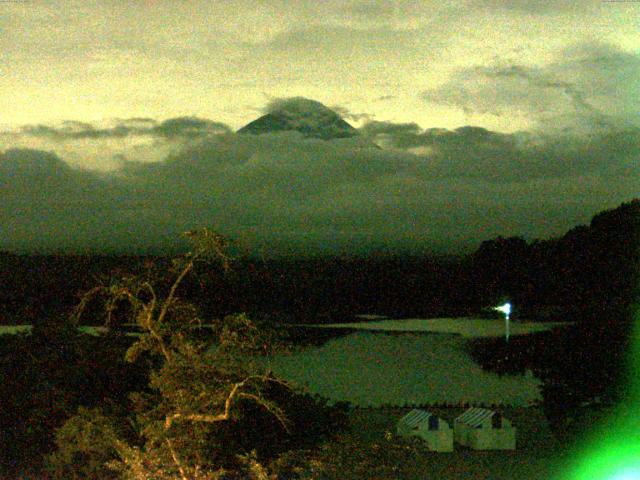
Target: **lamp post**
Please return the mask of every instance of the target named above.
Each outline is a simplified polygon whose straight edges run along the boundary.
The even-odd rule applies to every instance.
[[[499,311],[505,314],[505,339],[507,344],[509,340],[509,319],[511,311],[511,304],[507,302],[505,304],[495,307],[494,306],[494,310]]]

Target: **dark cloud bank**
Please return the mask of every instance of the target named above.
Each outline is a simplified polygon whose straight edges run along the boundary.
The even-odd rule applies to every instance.
[[[538,123],[530,132],[500,133],[472,126],[449,130],[432,128],[424,130],[418,125],[371,121],[345,138],[335,138],[335,115],[316,102],[299,98],[272,101],[264,112],[282,116],[284,124],[299,131],[269,131],[268,124],[258,135],[234,133],[225,124],[186,116],[161,122],[143,118],[120,120],[105,128],[71,121],[57,126],[33,126],[0,134],[0,248],[14,250],[83,250],[122,251],[159,250],[175,244],[178,233],[203,226],[213,227],[264,254],[362,252],[380,249],[453,252],[477,247],[480,241],[500,235],[545,238],[560,235],[575,225],[588,222],[595,213],[636,197],[640,184],[639,57],[602,44],[586,44],[565,51],[545,67],[499,64],[460,70],[437,89],[422,93],[426,101],[450,104],[473,112],[525,113]]]
[[[358,137],[326,141],[305,137],[297,132],[257,135],[220,133],[195,139],[188,133],[178,149],[162,161],[145,163],[132,160],[110,173],[73,169],[54,153],[24,149],[7,149],[0,156],[0,203],[2,248],[21,250],[79,249],[128,251],[172,246],[179,232],[206,225],[215,228],[252,246],[279,253],[289,250],[311,253],[391,248],[453,250],[476,247],[479,241],[501,234],[543,238],[559,234],[577,223],[587,222],[594,213],[635,196],[640,180],[637,164],[640,153],[640,129],[628,129],[587,136],[537,136],[530,134],[503,134],[467,126],[453,131],[434,129],[423,131],[414,124],[375,123],[366,124]]]
[[[193,138],[224,133],[228,133],[232,130],[225,124],[195,117],[177,117],[159,123],[152,119],[146,118],[134,118],[115,121],[113,126],[98,128],[88,123],[72,121],[67,121],[56,127],[41,125],[34,125],[26,126],[21,129],[22,134],[35,137],[46,137],[58,140],[119,138],[144,135],[171,138]]]

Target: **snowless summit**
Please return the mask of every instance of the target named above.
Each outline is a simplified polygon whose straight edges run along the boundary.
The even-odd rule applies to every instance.
[[[252,134],[257,135],[285,131],[297,131],[308,137],[317,138],[327,140],[357,136],[357,130],[344,120],[335,112],[319,102],[301,97],[295,97],[272,101],[267,108],[267,113],[238,130],[238,134]]]

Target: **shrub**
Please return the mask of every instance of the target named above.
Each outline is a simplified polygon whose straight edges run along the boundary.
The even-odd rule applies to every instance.
[[[124,299],[142,334],[130,345],[124,356],[129,363],[147,359],[153,364],[147,387],[130,395],[131,410],[124,413],[82,409],[61,428],[56,437],[58,450],[48,458],[48,469],[55,478],[106,478],[110,475],[127,479],[208,479],[237,478],[263,480],[270,478],[265,464],[288,449],[311,443],[346,423],[346,405],[331,408],[323,400],[294,392],[286,382],[273,376],[259,357],[281,348],[274,333],[260,328],[245,315],[237,314],[213,322],[212,339],[208,343],[197,332],[203,323],[196,307],[177,298],[178,287],[199,261],[207,259],[220,261],[227,269],[229,260],[225,252],[226,241],[216,234],[205,230],[191,234],[195,250],[173,261],[172,280],[164,290],[158,287],[161,283],[150,277],[129,276],[90,290],[80,303],[75,318],[79,321],[86,307],[95,298],[101,298],[108,312]]]

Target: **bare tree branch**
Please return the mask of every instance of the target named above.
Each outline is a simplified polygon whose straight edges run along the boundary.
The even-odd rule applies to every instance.
[[[92,298],[105,290],[105,286],[101,285],[91,289],[82,295],[79,303],[74,310],[72,317],[75,321],[76,324],[79,324],[81,317],[85,310],[87,305]]]
[[[242,381],[234,384],[230,392],[225,400],[224,412],[217,414],[206,414],[196,413],[190,414],[174,413],[165,417],[165,429],[168,430],[176,420],[196,422],[213,423],[229,420],[233,403],[236,397],[250,399],[260,405],[275,417],[282,425],[285,430],[289,431],[287,419],[283,411],[273,403],[266,400],[260,396],[252,393],[242,391],[241,389],[251,381],[257,379],[267,383],[273,381],[285,385],[285,383],[271,377],[259,375],[253,375],[246,378]]]
[[[240,393],[239,397],[250,399],[254,400],[257,404],[261,406],[276,418],[285,430],[289,433],[288,421],[282,409],[272,402],[266,400],[260,396],[248,393]]]
[[[211,423],[228,420],[230,417],[232,403],[238,391],[251,377],[249,377],[241,382],[235,383],[225,401],[225,405],[224,412],[216,415],[206,414],[187,414],[175,413],[165,418],[165,429],[169,429],[171,426],[174,420],[181,419],[188,421]]]
[[[163,322],[169,308],[172,304],[175,298],[175,293],[178,287],[185,277],[193,267],[195,261],[191,260],[189,262],[174,282],[171,287],[169,294],[163,303],[161,310],[156,321],[159,325]]]
[[[167,444],[172,457],[174,462],[176,465],[180,473],[182,480],[189,480],[181,463],[174,448],[173,447],[171,440],[167,437],[166,442]]]

